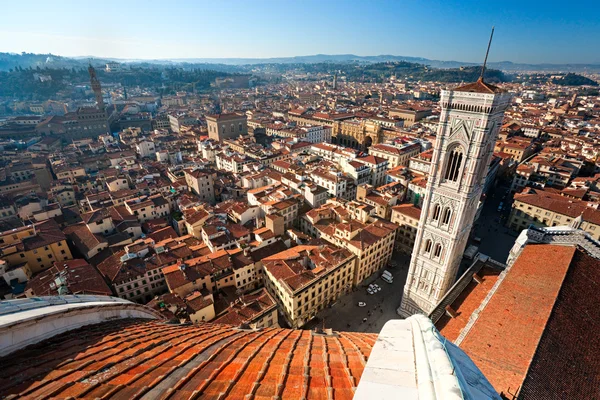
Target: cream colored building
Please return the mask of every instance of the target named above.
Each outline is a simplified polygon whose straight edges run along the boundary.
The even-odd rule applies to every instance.
[[[348,250],[357,257],[357,261],[353,281],[354,287],[376,272],[386,267],[391,259],[394,248],[394,243],[398,226],[391,222],[380,219],[372,219],[372,222],[363,222],[351,218],[351,213],[342,206],[332,202],[318,209],[311,210],[302,217],[300,226],[304,233],[323,239],[330,243]]]
[[[591,203],[570,198],[557,194],[535,189],[536,190],[529,190],[525,193],[515,194],[514,201],[507,225],[512,229],[519,232],[527,228],[531,225],[539,227],[549,227],[570,225],[573,220],[581,216],[582,220],[580,228],[588,233],[597,240],[600,240],[600,211],[597,203]]]
[[[9,268],[22,264],[27,263],[34,274],[50,267],[55,261],[72,260],[72,255],[66,241],[66,237],[60,229],[57,223],[54,220],[50,219],[45,221],[0,233],[0,259],[6,261]]]
[[[247,326],[255,328],[279,327],[278,320],[277,304],[273,298],[265,288],[262,288],[257,291],[239,298],[234,302],[212,322],[215,323],[237,326]]]
[[[229,114],[208,115],[206,116],[209,138],[219,141],[231,138],[236,138],[241,135],[244,136],[248,135],[247,119],[246,115],[233,113],[227,113]]]
[[[369,154],[378,157],[383,158],[388,160],[388,168],[391,169],[400,165],[409,166],[410,158],[418,155],[421,151],[421,146],[417,143],[409,143],[399,147],[388,144],[378,144],[374,145],[369,148]]]
[[[418,226],[421,213],[421,209],[411,204],[401,204],[392,208],[391,221],[399,226],[398,232],[396,238],[396,248],[407,254],[411,254],[413,250]]]
[[[191,188],[193,192],[199,196],[202,201],[212,204],[215,203],[214,180],[216,175],[213,171],[198,169],[185,169],[185,177],[187,185]]]
[[[300,327],[313,318],[320,310],[333,303],[341,296],[351,291],[356,257],[347,250],[328,245],[326,246],[297,246],[263,259],[265,287],[276,300],[288,323],[294,328]]]
[[[428,116],[432,115],[432,109],[423,107],[413,106],[406,107],[389,110],[389,117],[398,117],[404,121],[404,126],[408,127]]]

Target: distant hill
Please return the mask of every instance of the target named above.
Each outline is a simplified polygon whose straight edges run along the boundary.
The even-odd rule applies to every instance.
[[[563,86],[595,86],[593,87],[599,86],[598,82],[583,76],[573,73],[569,73],[561,77],[556,77],[551,80],[555,84]]]
[[[425,65],[435,68],[450,69],[468,66],[475,66],[479,64],[466,62],[434,60],[418,57],[388,55],[366,56],[359,56],[351,54],[332,55],[322,54],[303,56],[267,58],[188,58],[147,60],[133,59],[114,59],[90,57],[63,57],[50,54],[12,53],[0,53],[0,71],[6,71],[17,66],[24,68],[32,67],[69,68],[85,66],[90,59],[95,64],[102,64],[108,61],[116,61],[133,64],[156,65],[199,64],[222,65],[218,68],[210,67],[210,69],[226,70],[226,65],[235,66],[265,64],[360,63],[375,63],[403,61]],[[559,72],[600,73],[600,63],[594,64],[531,64],[515,63],[507,61],[489,63],[489,68],[510,72],[536,71],[541,72]]]

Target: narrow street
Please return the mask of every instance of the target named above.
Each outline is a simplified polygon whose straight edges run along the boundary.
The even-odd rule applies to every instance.
[[[491,190],[486,200],[480,217],[476,224],[474,236],[479,237],[482,241],[478,244],[480,253],[490,256],[494,260],[502,263],[506,262],[508,255],[515,242],[518,233],[511,231],[506,225],[506,221],[510,213],[512,198],[507,192],[509,188],[504,186],[499,186]],[[503,203],[503,210],[498,212],[499,203]]]

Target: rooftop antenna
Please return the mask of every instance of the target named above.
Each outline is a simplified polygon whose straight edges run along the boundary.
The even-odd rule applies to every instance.
[[[495,27],[493,25],[491,32],[490,38],[489,40],[487,49],[484,61],[479,79],[479,80],[483,81],[484,75],[485,70],[489,53],[490,48],[492,41]]]

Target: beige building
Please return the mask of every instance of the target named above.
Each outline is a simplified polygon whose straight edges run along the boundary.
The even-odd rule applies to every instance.
[[[389,220],[392,212],[392,207],[396,205],[402,198],[405,192],[404,187],[399,183],[394,182],[381,187],[376,190],[370,185],[366,185],[366,184],[358,186],[356,200],[374,208],[375,209],[370,213],[383,219]],[[390,186],[396,186],[394,188]]]
[[[33,274],[51,267],[55,261],[72,260],[72,255],[66,241],[66,237],[60,229],[57,223],[54,220],[50,219],[45,221],[0,233],[0,259],[6,261],[8,265],[7,269],[27,263]]]
[[[332,202],[318,209],[314,209],[305,214],[301,219],[301,228],[304,233],[323,239],[330,243],[348,250],[353,254],[357,256],[357,260],[353,282],[355,286],[379,270],[385,268],[391,259],[394,248],[395,237],[398,226],[391,222],[377,218],[372,222],[363,222],[351,218],[351,213],[343,206]]]
[[[417,143],[410,143],[404,146],[398,147],[387,144],[378,144],[374,145],[369,148],[369,154],[376,157],[383,158],[388,160],[388,168],[391,169],[400,165],[407,166],[409,165],[410,158],[418,155],[421,151],[421,146]]]
[[[373,144],[381,143],[383,139],[381,125],[368,120],[347,120],[343,121],[334,121],[332,132],[336,144],[353,148],[366,150],[370,146]]]
[[[230,113],[226,114],[208,115],[207,114],[206,119],[209,137],[214,140],[221,141],[231,138],[236,138],[241,135],[245,136],[248,134],[247,119],[246,115],[234,113]]]
[[[600,211],[597,203],[591,203],[563,196],[558,194],[536,189],[529,189],[525,193],[515,194],[514,201],[508,222],[509,227],[514,230],[519,232],[527,228],[531,225],[538,227],[549,227],[570,225],[573,220],[579,217],[582,217],[580,228],[588,233],[597,240],[600,240]]]
[[[162,272],[165,276],[167,285],[170,292],[182,298],[195,291],[206,290],[210,292],[216,292],[221,289],[230,287],[242,293],[246,291],[256,289],[260,281],[260,263],[256,263],[240,249],[221,250],[181,262],[162,267]]]
[[[405,253],[410,254],[412,253],[415,241],[419,221],[421,213],[421,209],[412,204],[401,204],[392,208],[391,221],[399,226],[398,233],[396,239],[396,248]]]
[[[201,198],[201,200],[211,204],[215,204],[215,199],[214,182],[216,175],[213,171],[200,169],[185,169],[185,175],[186,183],[192,190],[196,194]]]
[[[304,246],[297,246],[263,259],[265,287],[276,300],[288,323],[293,327],[300,327],[313,318],[320,310],[333,303],[352,288],[352,282],[356,257],[347,250],[331,246]]]
[[[224,324],[235,326],[247,326],[255,328],[279,327],[278,320],[277,304],[271,295],[263,287],[257,291],[251,294],[245,295],[235,301],[213,321],[213,323]]]
[[[408,127],[428,116],[430,116],[432,112],[431,108],[420,107],[416,106],[409,106],[411,107],[406,107],[394,109],[390,109],[389,113],[389,117],[398,117],[404,121],[404,126]]]
[[[494,152],[501,152],[509,154],[513,156],[514,160],[518,163],[520,163],[535,153],[535,146],[529,139],[525,140],[521,139],[513,138],[506,141],[498,141],[495,146]]]
[[[215,318],[214,299],[212,293],[204,294],[198,291],[195,291],[185,297],[186,310],[192,323],[208,322]]]

